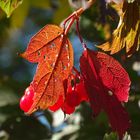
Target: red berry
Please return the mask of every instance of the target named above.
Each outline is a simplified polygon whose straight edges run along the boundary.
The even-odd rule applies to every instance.
[[[68,105],[74,107],[80,104],[80,102],[78,94],[73,87],[69,86],[71,87],[68,87],[66,98],[66,101]]]
[[[76,83],[75,86],[76,87],[69,86],[67,90],[66,97],[64,103],[61,108],[62,108],[62,109],[66,114],[70,114],[74,112],[76,106],[77,106],[83,101],[88,101],[88,96],[85,88],[84,83],[82,79],[78,79],[80,80],[80,83]]]
[[[81,79],[80,83],[76,84],[76,86],[75,90],[77,93],[79,97],[81,103],[83,101],[88,101],[88,95],[85,88],[84,83]]]
[[[68,114],[72,114],[75,110],[75,107],[68,105],[66,101],[62,106],[61,109],[62,109],[64,113]]]
[[[63,96],[61,95],[58,99],[56,103],[54,105],[49,107],[50,110],[52,111],[56,111],[62,106],[63,102]]]
[[[20,107],[24,112],[28,112],[28,111],[32,105],[33,103],[34,92],[33,87],[29,86],[25,91],[24,96],[23,95],[20,101]]]
[[[31,99],[34,95],[34,90],[32,86],[28,86],[30,87],[27,87],[24,93],[25,95],[30,96],[31,96]]]
[[[75,111],[75,107],[80,104],[80,102],[77,92],[75,92],[75,89],[73,87],[69,86],[67,90],[67,92],[65,100],[61,108],[64,112],[64,113],[69,114],[73,113]]]

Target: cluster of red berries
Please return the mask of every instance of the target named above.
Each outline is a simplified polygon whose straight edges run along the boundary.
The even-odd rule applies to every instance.
[[[31,86],[27,87],[24,93],[24,94],[20,100],[20,107],[24,112],[28,112],[28,111],[32,105],[33,104],[34,90],[32,86],[30,85]]]
[[[62,94],[54,105],[49,107],[50,110],[52,111],[56,111],[61,108],[66,114],[70,114],[74,112],[76,106],[77,106],[83,101],[88,101],[88,97],[86,92],[83,80],[79,77],[75,77],[74,82],[74,84],[72,85],[70,84],[67,89],[67,92],[65,96],[65,98],[64,100]],[[32,105],[33,104],[34,90],[31,84],[25,91],[23,96],[22,97],[20,101],[20,107],[24,112],[28,112],[28,111]],[[78,82],[75,81],[78,79]]]
[[[88,97],[86,92],[83,80],[79,77],[75,77],[74,81],[75,81],[73,85],[68,86],[66,96],[65,94],[65,99],[63,102],[63,98],[64,97],[60,96],[57,102],[53,106],[49,107],[50,110],[55,111],[59,109],[60,107],[66,114],[70,114],[74,112],[75,111],[75,107],[79,105],[82,101],[88,101]],[[77,78],[79,82],[76,82],[76,80]]]

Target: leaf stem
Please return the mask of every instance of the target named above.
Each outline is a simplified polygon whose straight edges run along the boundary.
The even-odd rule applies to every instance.
[[[73,65],[73,69],[75,73],[76,73],[79,77],[80,73]]]
[[[68,35],[67,34],[69,31],[71,27],[75,20],[74,16],[68,24],[68,25],[66,29],[64,29],[64,35]]]
[[[74,12],[66,19],[65,19],[63,23],[64,29],[64,35],[67,35],[68,32],[75,20],[76,18],[76,21],[78,17],[79,18],[82,13],[87,9],[90,7],[91,7],[91,5],[96,1],[94,0],[90,0],[85,4],[87,5],[85,5]],[[66,25],[69,20],[69,22],[66,28]]]
[[[84,50],[85,49],[87,48],[86,44],[83,39],[80,33],[79,26],[79,18],[77,18],[76,21],[76,30],[80,41]]]

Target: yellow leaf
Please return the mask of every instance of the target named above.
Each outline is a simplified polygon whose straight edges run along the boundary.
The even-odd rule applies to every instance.
[[[124,2],[122,7],[123,8],[118,11],[120,15],[120,20],[117,29],[115,29],[110,40],[103,44],[97,47],[105,51],[110,51],[111,54],[114,54],[125,48],[126,50],[127,56],[131,56],[135,51],[138,51],[139,47],[140,29],[140,8],[138,2],[139,1],[134,1],[136,2],[130,3]]]

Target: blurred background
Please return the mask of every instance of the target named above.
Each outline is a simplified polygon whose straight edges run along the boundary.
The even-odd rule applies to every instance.
[[[19,108],[19,101],[25,90],[31,82],[36,69],[36,64],[32,64],[23,59],[18,56],[18,53],[21,53],[25,50],[30,39],[37,31],[47,24],[60,24],[68,15],[74,11],[74,7],[70,5],[67,0],[23,0],[23,2],[13,13],[8,19],[5,14],[0,8],[0,140],[86,140],[103,140],[104,134],[112,132],[106,116],[103,112],[96,118],[92,118],[92,112],[86,103],[82,103],[76,110],[74,114],[65,116],[60,110],[54,113],[47,110],[43,112],[36,112],[30,117],[25,115]],[[119,19],[119,17],[114,9],[106,5],[105,0],[98,0],[95,4],[82,15],[80,19],[80,31],[89,48],[96,49],[96,45],[101,44],[111,37],[111,33],[117,26]],[[126,69],[130,76],[132,82],[131,86],[129,102],[125,106],[130,115],[132,122],[131,128],[128,132],[131,136],[133,140],[140,140],[140,52],[135,53],[132,57],[125,59],[123,50],[119,54],[113,55]],[[80,43],[75,31],[75,27],[74,25],[70,31],[69,36],[74,48],[75,58],[75,65],[79,70],[79,58],[82,51],[82,47],[79,47]]]

